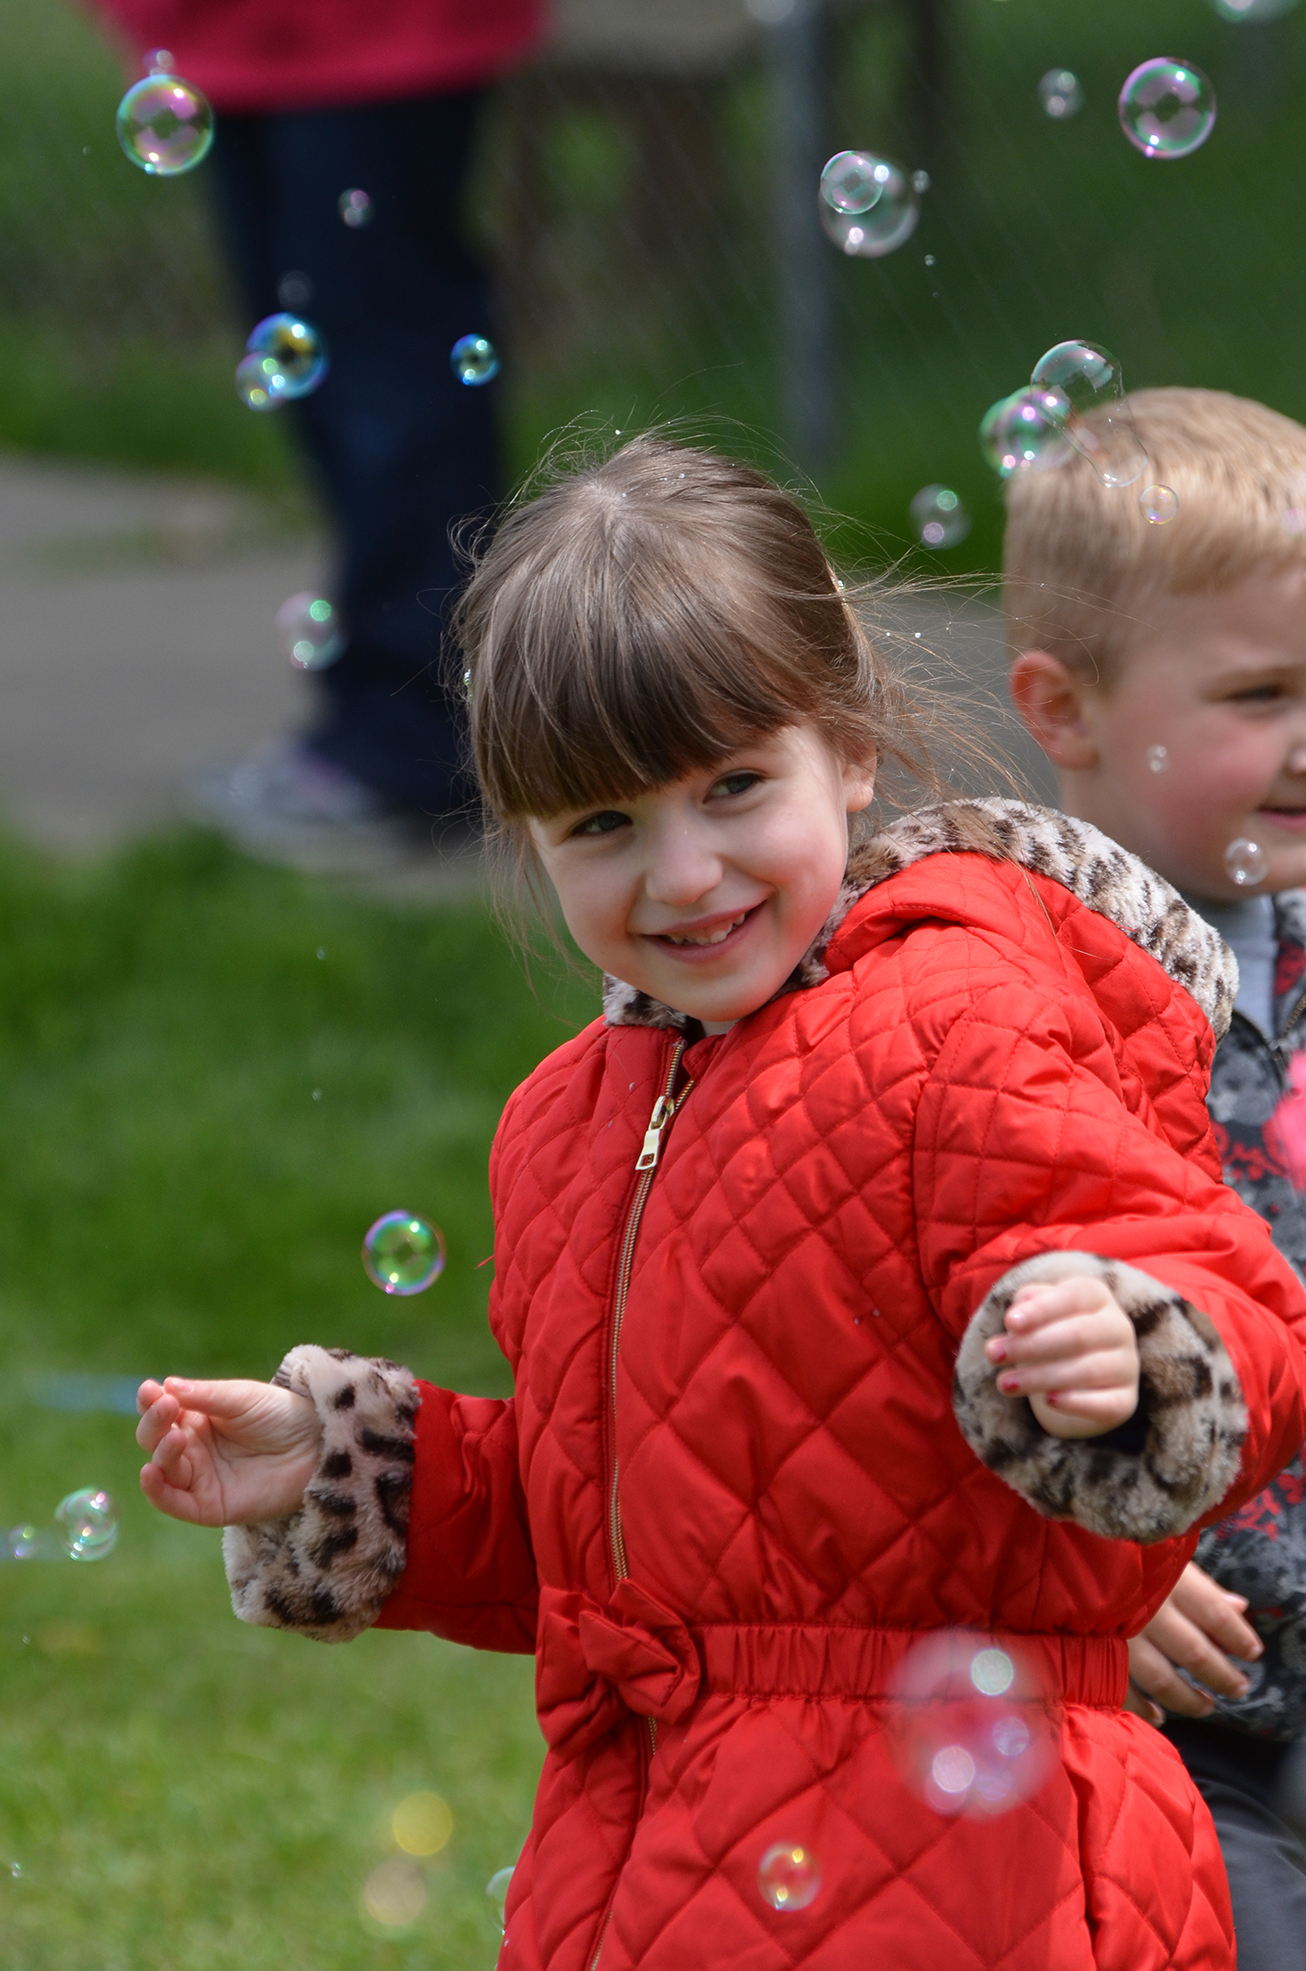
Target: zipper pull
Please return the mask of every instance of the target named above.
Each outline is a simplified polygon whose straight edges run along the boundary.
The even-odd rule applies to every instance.
[[[642,1150],[636,1165],[636,1172],[650,1171],[655,1168],[659,1158],[661,1143],[661,1133],[668,1119],[668,1107],[666,1097],[660,1095],[655,1103],[647,1130],[644,1136]]]

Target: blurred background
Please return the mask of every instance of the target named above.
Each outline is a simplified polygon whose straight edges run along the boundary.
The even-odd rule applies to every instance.
[[[306,1338],[387,1354],[448,1385],[505,1394],[509,1383],[484,1324],[491,1245],[484,1158],[509,1089],[596,1009],[584,975],[519,960],[496,927],[473,857],[363,841],[358,853],[261,855],[182,814],[192,777],[302,724],[308,683],[276,650],[271,619],[284,597],[330,578],[329,514],[283,418],[252,415],[231,388],[251,316],[228,277],[204,170],[166,182],[131,169],[114,138],[114,106],[135,69],[92,17],[58,0],[0,1],[0,811],[0,1526],[45,1523],[61,1494],[93,1482],[119,1497],[124,1534],[104,1563],[0,1562],[0,1955],[14,1971],[303,1971],[493,1964],[499,1930],[484,1885],[521,1847],[539,1758],[529,1662],[472,1656],[421,1637],[370,1636],[336,1651],[233,1623],[214,1536],[158,1521],[138,1503],[129,1390],[147,1372],[270,1374],[284,1349]],[[1128,387],[1179,382],[1231,389],[1303,416],[1306,9],[1267,0],[831,0],[559,0],[541,42],[493,86],[477,128],[463,221],[488,274],[501,374],[488,387],[508,482],[573,422],[598,439],[673,417],[807,486],[830,512],[845,561],[943,578],[948,592],[907,608],[897,632],[939,650],[1005,737],[991,580],[1000,560],[1001,497],[975,442],[979,419],[1056,340],[1088,337],[1119,355]],[[841,254],[814,217],[824,157],[855,145],[929,174],[916,231],[879,260]],[[1125,74],[1160,53],[1199,64],[1220,101],[1214,136],[1188,159],[1146,162],[1122,137],[1114,104]],[[363,1228],[400,1206],[442,1226],[450,1264],[430,1292],[405,1301],[379,1295],[357,1260]],[[911,498],[940,482],[961,496],[972,530],[939,553],[918,541]],[[399,1841],[394,1809],[417,1792],[442,1799],[423,1853]],[[1062,66],[1083,86],[1076,114],[1049,116],[1037,84]]]

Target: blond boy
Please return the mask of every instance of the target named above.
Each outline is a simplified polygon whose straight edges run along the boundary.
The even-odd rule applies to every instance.
[[[1084,457],[1009,482],[1005,596],[1012,696],[1026,726],[1055,767],[1063,808],[1094,823],[1163,873],[1236,949],[1242,978],[1232,1024],[1215,1057],[1209,1104],[1227,1180],[1266,1218],[1277,1246],[1306,1273],[1306,1197],[1293,1181],[1272,1119],[1289,1087],[1292,1056],[1306,1045],[1306,612],[1306,428],[1260,405],[1214,391],[1160,388],[1129,399],[1150,468],[1134,488],[1106,490]],[[1300,1456],[1256,1502],[1205,1533],[1179,1588],[1130,1650],[1137,1709],[1166,1727],[1213,1811],[1229,1871],[1241,1971],[1293,1971],[1306,1966],[1306,1850],[1282,1813],[1293,1744],[1306,1737],[1306,1471]],[[1174,519],[1148,522],[1138,494],[1151,484],[1169,487],[1179,500]],[[1216,1694],[1208,1698],[1178,1673],[1187,1671]]]

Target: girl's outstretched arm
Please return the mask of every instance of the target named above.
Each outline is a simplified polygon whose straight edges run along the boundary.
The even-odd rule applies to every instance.
[[[289,1389],[253,1380],[195,1381],[169,1376],[162,1385],[149,1378],[139,1386],[137,1442],[151,1457],[141,1473],[141,1487],[157,1509],[193,1524],[222,1526],[277,1520],[299,1509],[320,1457],[322,1432],[315,1406],[308,1398]]]

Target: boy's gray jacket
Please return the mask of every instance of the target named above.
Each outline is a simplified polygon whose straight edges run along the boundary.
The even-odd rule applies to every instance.
[[[1288,1088],[1291,1058],[1306,1048],[1306,891],[1294,889],[1274,898],[1277,959],[1273,999],[1275,1034],[1268,1036],[1238,1010],[1216,1052],[1208,1101],[1226,1181],[1268,1222],[1276,1245],[1306,1279],[1306,1196],[1286,1169],[1271,1121]],[[1225,1589],[1248,1598],[1248,1618],[1264,1641],[1264,1655],[1258,1663],[1243,1665],[1251,1687],[1243,1700],[1216,1699],[1216,1718],[1223,1724],[1278,1741],[1306,1737],[1306,1464],[1300,1454],[1258,1497],[1202,1535],[1194,1558]]]

